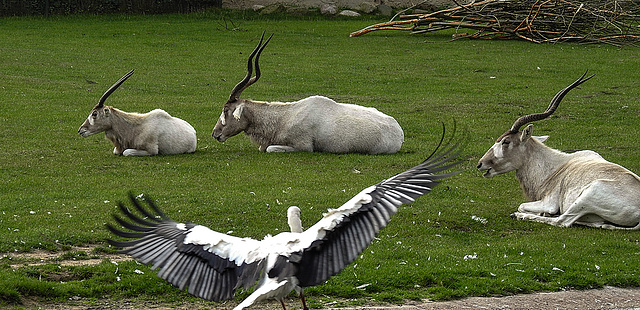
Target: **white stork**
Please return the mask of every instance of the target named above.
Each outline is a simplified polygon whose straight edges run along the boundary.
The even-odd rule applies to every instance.
[[[261,241],[250,238],[241,238],[224,234],[196,224],[175,222],[162,213],[150,199],[144,199],[153,212],[141,206],[136,198],[130,194],[130,199],[135,207],[145,218],[134,214],[120,202],[120,209],[130,222],[114,215],[115,220],[124,227],[135,232],[124,231],[107,224],[108,229],[117,236],[134,239],[126,241],[107,240],[111,245],[124,248],[121,252],[130,255],[142,263],[152,265],[152,269],[159,269],[158,276],[177,287],[203,299],[218,301],[231,299],[238,288],[248,289],[255,285],[255,290],[233,310],[239,310],[250,306],[261,299],[274,298],[280,301],[284,309],[284,299],[293,289],[299,293],[304,309],[308,309],[301,288],[322,283],[354,261],[387,223],[400,205],[409,203],[427,193],[443,179],[459,172],[436,174],[454,166],[460,162],[450,163],[458,153],[459,142],[447,149],[438,153],[438,149],[424,162],[404,172],[365,189],[339,208],[329,210],[319,222],[303,232],[300,220],[300,210],[296,207],[289,208],[288,215],[292,232],[283,232],[273,236],[268,235]]]

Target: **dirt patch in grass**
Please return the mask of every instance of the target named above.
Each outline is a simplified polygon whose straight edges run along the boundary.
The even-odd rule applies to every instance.
[[[34,266],[54,263],[66,266],[97,265],[105,259],[117,262],[131,260],[128,256],[115,253],[102,253],[96,250],[97,246],[89,245],[80,247],[72,247],[68,250],[63,252],[56,252],[41,250],[36,250],[32,252],[18,253],[5,253],[0,258],[9,258],[16,263],[11,264],[11,268],[18,268],[28,266]]]
[[[537,309],[543,310],[562,309],[640,309],[640,289],[636,288],[629,289],[610,287],[606,287],[602,289],[581,291],[570,291],[543,293],[526,294],[503,297],[478,297],[466,298],[461,300],[446,302],[429,302],[421,304],[415,306],[415,309],[432,309],[436,310],[453,309],[507,309],[514,310]]]
[[[640,309],[640,288],[626,288],[606,287],[602,289],[579,291],[568,291],[545,293],[526,294],[502,297],[472,297],[454,301],[438,302],[426,301],[422,302],[408,301],[402,305],[376,304],[372,303],[354,308],[348,307],[341,307],[337,309],[401,310],[426,309],[440,310],[449,309],[508,309],[513,310],[538,309],[542,310],[563,309]],[[120,310],[136,309],[177,310],[231,309],[236,306],[236,302],[214,303],[205,301],[168,303],[151,301],[129,300],[88,300],[80,298],[72,298],[66,302],[60,303],[47,303],[32,299],[24,299],[22,305],[14,309],[36,309],[69,310],[91,309]],[[83,247],[73,247],[67,252],[50,252],[40,250],[28,253],[13,253],[2,255],[16,261],[15,268],[51,263],[55,263],[65,266],[91,265],[100,263],[105,259],[117,262],[131,260],[128,256],[117,254],[95,252],[96,246],[87,246]],[[249,309],[262,310],[277,310],[282,309],[279,302],[271,301],[257,304]],[[298,299],[291,299],[286,301],[288,309],[301,309],[301,305]],[[340,304],[345,305],[349,301],[339,300],[325,304],[323,308],[328,309]]]
[[[545,310],[568,309],[606,309],[633,310],[640,309],[640,289],[636,288],[630,289],[624,288],[606,287],[602,289],[582,291],[565,291],[561,292],[526,294],[503,297],[472,297],[454,301],[438,302],[427,301],[423,302],[410,301],[403,305],[377,305],[373,304],[355,307],[343,307],[334,309],[349,310],[361,309],[372,310],[415,310],[429,309],[433,310],[456,309],[496,309],[527,310],[534,309]],[[150,301],[114,300],[88,300],[76,299],[66,303],[44,304],[33,301],[27,301],[21,306],[28,309],[69,310],[91,309],[118,310],[140,309],[177,310],[232,309],[236,304],[232,302],[216,304],[204,301],[200,302],[158,303]],[[249,308],[253,310],[278,310],[282,309],[279,302],[272,301],[257,304]],[[297,299],[291,299],[286,302],[288,309],[302,309]],[[332,305],[328,305],[323,309],[330,309]]]

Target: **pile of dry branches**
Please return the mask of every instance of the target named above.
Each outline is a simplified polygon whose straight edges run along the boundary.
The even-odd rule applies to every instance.
[[[400,15],[414,7],[405,10],[393,17],[391,21],[370,26],[350,34],[352,38],[375,30],[401,30],[416,33],[425,33],[454,28],[471,30],[470,33],[455,33],[453,40],[461,38],[506,39],[521,39],[537,43],[574,41],[586,43],[604,43],[616,45],[634,44],[640,41],[640,2],[635,0],[486,0],[471,3],[427,14]]]

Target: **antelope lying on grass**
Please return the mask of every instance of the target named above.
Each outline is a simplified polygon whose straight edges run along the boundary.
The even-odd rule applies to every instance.
[[[259,56],[272,37],[263,44],[263,37],[249,57],[246,77],[234,87],[213,130],[212,136],[221,142],[244,131],[253,142],[259,145],[259,150],[269,152],[289,152],[296,151],[342,153],[364,153],[368,154],[395,153],[400,149],[404,140],[403,130],[393,117],[384,114],[375,109],[351,104],[338,103],[324,96],[312,96],[292,103],[262,102],[238,98],[241,92],[260,79]],[[252,60],[255,56],[256,77],[251,77],[253,71]]]
[[[139,156],[163,154],[172,154],[191,153],[195,151],[197,142],[196,131],[190,124],[183,120],[172,116],[160,109],[156,109],[144,114],[128,113],[104,104],[108,96],[113,92],[127,79],[133,74],[134,69],[120,79],[105,92],[78,131],[84,138],[105,131],[105,137],[113,143],[114,147],[113,153],[117,155],[134,156]]]
[[[569,154],[547,147],[543,143],[548,137],[532,137],[532,124],[528,125],[523,131],[519,131],[520,127],[528,123],[544,119],[553,113],[562,99],[569,91],[592,77],[585,78],[586,72],[581,78],[556,94],[545,112],[523,116],[516,120],[511,129],[504,133],[479,161],[477,168],[485,172],[483,176],[488,178],[515,170],[524,193],[531,201],[520,205],[517,212],[512,214],[519,219],[546,223],[557,226],[566,227],[576,224],[600,228],[636,230],[640,229],[640,179],[637,175],[621,166],[607,161],[594,151],[585,150]]]

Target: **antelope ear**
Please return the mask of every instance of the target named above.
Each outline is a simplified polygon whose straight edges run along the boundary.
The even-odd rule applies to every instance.
[[[244,107],[244,103],[240,103],[235,109],[232,115],[236,120],[240,120]]]
[[[529,125],[525,127],[525,128],[522,132],[520,137],[520,141],[523,143],[529,139],[532,135],[533,124],[529,124]]]
[[[534,136],[535,139],[542,143],[543,143],[550,137],[547,135],[545,136]]]
[[[111,112],[111,110],[107,107],[105,107],[103,111],[105,115],[105,116],[109,116]]]

